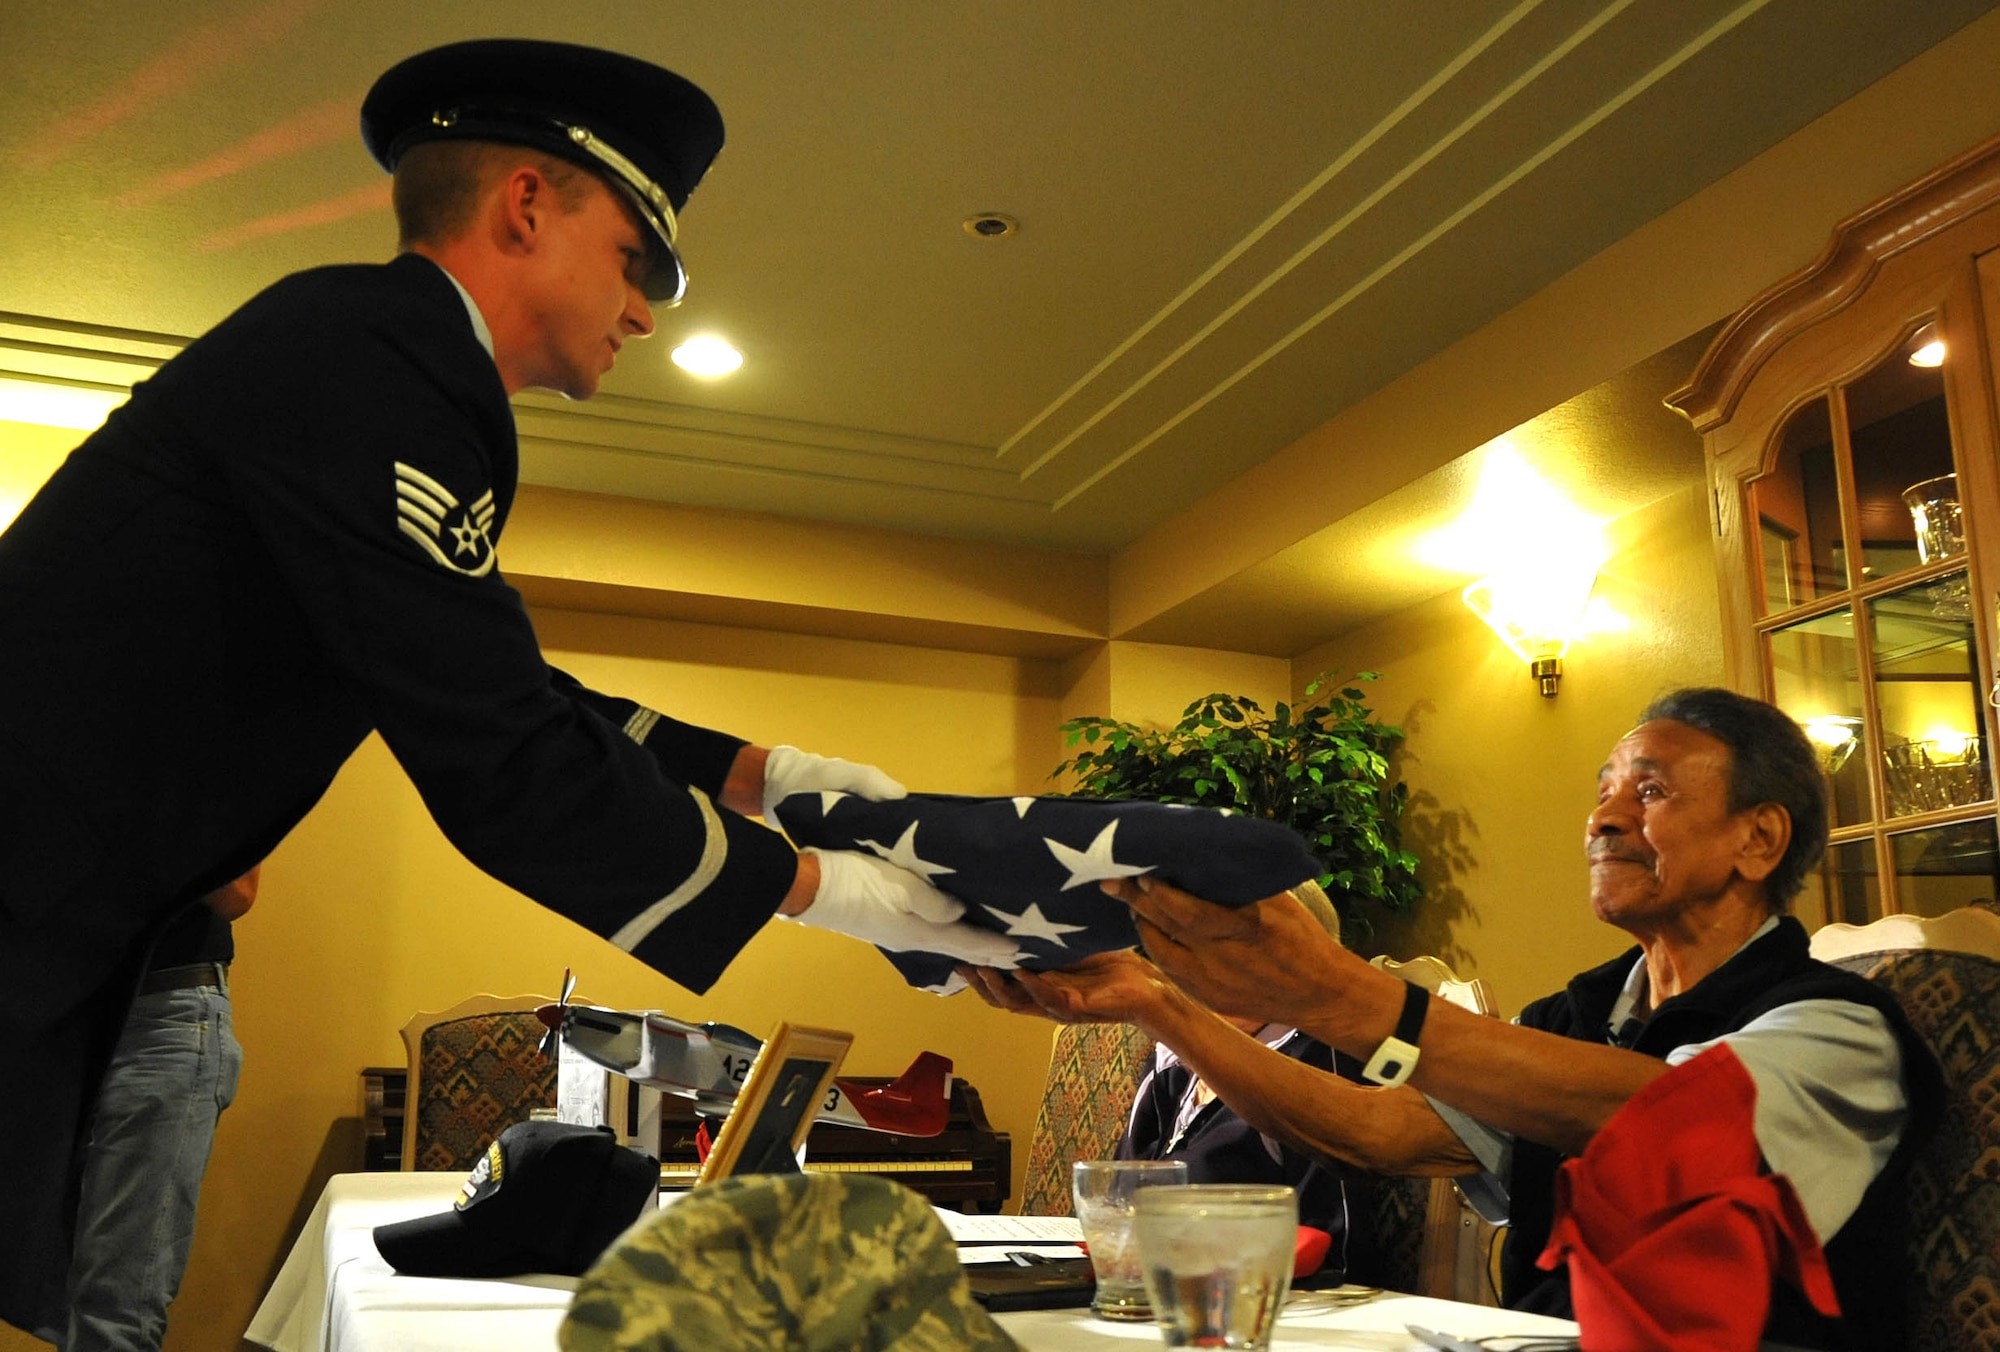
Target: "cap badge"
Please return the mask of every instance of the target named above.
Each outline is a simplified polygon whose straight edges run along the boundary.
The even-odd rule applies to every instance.
[[[490,1143],[487,1150],[476,1163],[462,1187],[453,1208],[462,1211],[476,1199],[481,1188],[490,1181],[497,1186],[501,1180],[504,1172],[504,1159],[498,1139]]]

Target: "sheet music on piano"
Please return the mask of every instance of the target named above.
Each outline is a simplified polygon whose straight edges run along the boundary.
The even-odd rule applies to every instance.
[[[967,1214],[939,1207],[933,1208],[956,1242],[964,1244],[1039,1243],[1081,1244],[1082,1240],[1080,1222],[1072,1216],[1026,1216]]]
[[[1084,1254],[1080,1224],[1074,1217],[1032,1216],[970,1215],[934,1206],[936,1212],[959,1247],[961,1264],[1021,1263],[1015,1255],[1031,1255],[1039,1259],[1078,1258]]]

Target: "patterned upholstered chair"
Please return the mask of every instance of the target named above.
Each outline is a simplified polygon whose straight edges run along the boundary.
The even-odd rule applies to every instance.
[[[1047,1084],[1031,1143],[1025,1175],[1021,1215],[1070,1215],[1073,1211],[1071,1169],[1075,1161],[1110,1158],[1124,1130],[1141,1081],[1152,1063],[1153,1042],[1132,1024],[1058,1026]],[[1341,929],[1338,913],[1318,884],[1307,881],[1293,892],[1337,940]]]
[[[445,1010],[417,1013],[402,1030],[409,1065],[401,1167],[405,1170],[468,1171],[489,1142],[508,1126],[528,1119],[532,1109],[556,1106],[556,1062],[541,1056],[537,1047],[545,1030],[532,1012],[551,998],[529,995],[506,997],[480,995]]]
[[[1152,1041],[1135,1026],[1123,1024],[1063,1025],[1056,1029],[1047,1086],[1038,1115],[1027,1162],[1021,1213],[1025,1215],[1072,1215],[1071,1166],[1078,1160],[1109,1158],[1119,1139],[1152,1052]]]
[[[1471,1209],[1451,1179],[1395,1176],[1377,1180],[1371,1213],[1379,1269],[1374,1278],[1384,1287],[1432,1297],[1490,1305],[1498,1302],[1487,1267],[1496,1232]],[[1484,980],[1460,980],[1448,965],[1435,957],[1424,956],[1401,962],[1378,956],[1373,965],[1428,989],[1439,998],[1481,1014],[1494,1015],[1497,1009]]]
[[[1928,1147],[1913,1164],[1908,1181],[1912,1324],[1909,1352],[1964,1352],[2000,1349],[2000,917],[1990,903],[1979,903],[1934,919],[1896,915],[1863,927],[1834,924],[1813,935],[1814,956],[1861,974],[1892,992],[1941,1065],[1946,1091],[1945,1117]]]

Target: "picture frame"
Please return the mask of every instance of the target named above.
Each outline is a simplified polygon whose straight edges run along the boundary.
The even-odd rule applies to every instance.
[[[850,1032],[779,1023],[758,1055],[702,1168],[699,1181],[704,1184],[742,1174],[799,1172],[798,1152],[819,1113],[832,1105],[835,1078],[854,1038]]]

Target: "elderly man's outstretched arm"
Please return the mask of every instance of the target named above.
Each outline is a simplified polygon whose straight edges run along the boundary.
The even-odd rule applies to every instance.
[[[1213,1013],[1214,1009],[1292,1026],[1364,1061],[1396,1028],[1406,984],[1346,951],[1287,893],[1238,910],[1216,906],[1163,883],[1120,881],[1104,888],[1132,906],[1151,963],[1134,952],[1102,954],[1066,971],[1005,973],[966,968],[975,990],[999,1007],[1075,1022],[1130,1022],[1170,1047],[1246,1121],[1305,1150],[1381,1172],[1438,1175],[1476,1173],[1480,1163],[1425,1099],[1425,1093],[1503,1131],[1575,1153],[1632,1094],[1667,1068],[1659,1059],[1519,1028],[1433,1000],[1427,1015],[1418,1065],[1409,1085],[1393,1089],[1359,1086],[1272,1052]]]
[[[1098,954],[1067,970],[1043,973],[960,968],[975,990],[991,1004],[1017,1012],[1043,1014],[1062,1022],[1130,1022],[1167,1047],[1227,1105],[1257,1130],[1310,1154],[1379,1172],[1449,1176],[1477,1172],[1480,1164],[1420,1093],[1408,1088],[1363,1087],[1280,1053],[1189,997],[1140,954],[1129,951]]]
[[[1216,1008],[1286,1022],[1364,1061],[1395,1031],[1407,986],[1332,941],[1294,898],[1284,894],[1238,910],[1215,906],[1162,883],[1122,883],[1115,894],[1132,906],[1147,951],[1175,981]],[[1518,1027],[1433,999],[1425,1018],[1419,1061],[1408,1085],[1491,1126],[1572,1154],[1580,1152],[1599,1128],[1637,1091],[1668,1068],[1659,1059]]]

